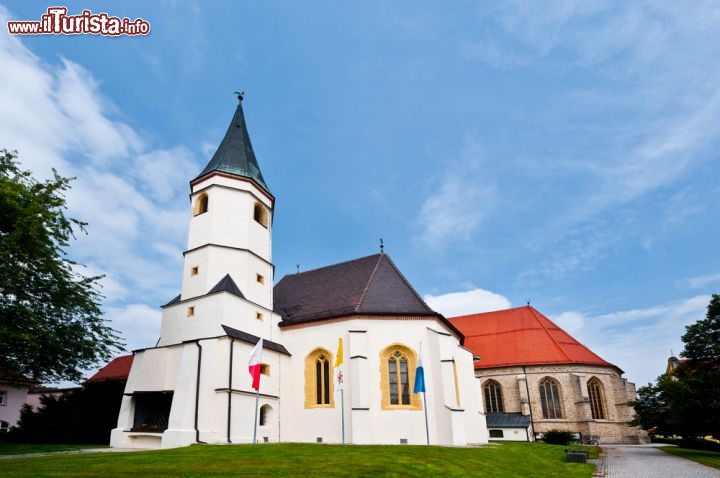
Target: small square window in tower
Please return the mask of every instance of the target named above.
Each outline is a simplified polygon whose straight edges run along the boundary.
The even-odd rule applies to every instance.
[[[199,266],[193,266],[191,269],[191,276],[195,276],[198,275],[199,271]]]
[[[187,308],[187,317],[191,317],[195,315],[195,307],[193,306]]]
[[[265,279],[263,275],[259,274],[256,274],[256,281],[261,284],[263,284],[265,283]]]
[[[266,209],[263,205],[256,201],[253,208],[253,216],[254,220],[266,228],[268,227],[268,214]]]

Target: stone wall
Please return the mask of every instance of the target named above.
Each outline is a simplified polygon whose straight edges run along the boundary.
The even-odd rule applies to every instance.
[[[476,376],[480,379],[481,387],[491,378],[502,385],[504,412],[509,413],[518,412],[531,416],[533,432],[542,432],[552,429],[559,429],[582,433],[583,437],[591,437],[603,443],[647,443],[647,434],[635,427],[627,425],[635,412],[629,402],[635,399],[635,385],[622,378],[617,368],[592,365],[570,364],[566,365],[541,365],[506,367],[476,370]],[[559,385],[562,416],[554,419],[544,418],[540,397],[540,382],[547,377],[556,380]],[[593,419],[587,384],[593,377],[601,382],[605,415],[605,419]]]

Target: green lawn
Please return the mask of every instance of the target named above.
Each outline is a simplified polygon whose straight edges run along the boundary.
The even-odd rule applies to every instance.
[[[686,458],[720,470],[720,453],[716,452],[696,450],[670,446],[662,447],[660,449],[668,453]]]
[[[204,476],[303,477],[404,477],[408,476],[475,477],[592,477],[594,465],[565,462],[564,447],[533,443],[503,443],[475,448],[454,448],[430,446],[385,446],[294,444],[244,445],[197,445],[184,448],[143,452],[78,454],[4,459],[0,462],[0,476],[105,476]]]

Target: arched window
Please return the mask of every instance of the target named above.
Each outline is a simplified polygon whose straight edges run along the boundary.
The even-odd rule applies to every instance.
[[[193,211],[195,216],[196,215],[202,214],[208,211],[209,197],[208,199],[208,194],[204,193],[197,197],[195,202]]]
[[[262,405],[264,406],[260,407],[259,414],[259,420],[258,424],[259,426],[263,426],[268,425],[271,414],[272,409],[270,405]]]
[[[501,384],[494,380],[487,380],[483,387],[484,391],[485,405],[485,409],[486,413],[504,413],[502,390]]]
[[[553,419],[562,418],[561,400],[559,383],[555,380],[546,376],[540,382],[539,388],[542,410],[544,419]]]
[[[401,345],[394,345],[382,351],[380,356],[381,386],[382,398],[381,405],[382,409],[394,409],[398,408],[421,409],[421,403],[420,394],[411,393],[414,385],[416,364],[416,354],[410,349]]]
[[[267,228],[268,226],[268,214],[266,209],[263,205],[258,202],[254,203],[253,216],[254,220],[262,225]]]
[[[602,420],[606,419],[603,390],[602,383],[596,377],[592,377],[587,383],[587,388],[591,406],[592,418],[598,420]]]
[[[330,408],[334,407],[334,399],[333,394],[334,388],[333,377],[334,371],[332,354],[328,351],[321,348],[316,349],[307,356],[305,362],[305,408],[310,408],[325,407]]]

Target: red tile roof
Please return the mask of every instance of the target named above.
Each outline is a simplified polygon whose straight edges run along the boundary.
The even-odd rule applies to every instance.
[[[115,358],[87,380],[83,383],[94,383],[112,380],[124,380],[128,378],[133,361],[133,355],[126,355]]]
[[[480,357],[480,361],[475,362],[475,368],[482,369],[508,366],[554,364],[585,364],[615,367],[591,351],[531,306],[509,309],[450,318],[450,322],[465,335],[464,345]]]

